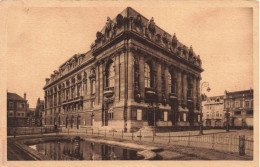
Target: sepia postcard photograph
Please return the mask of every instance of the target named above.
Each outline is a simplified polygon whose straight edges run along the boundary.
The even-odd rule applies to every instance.
[[[1,108],[0,167],[23,166],[148,166],[245,166],[255,167],[259,165],[259,18],[259,1],[187,1],[183,2],[177,1],[46,1],[41,2],[29,1],[1,1],[0,6],[0,46]]]

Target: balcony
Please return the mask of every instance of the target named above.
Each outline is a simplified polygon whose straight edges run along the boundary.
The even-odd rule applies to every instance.
[[[109,98],[113,96],[114,94],[114,87],[106,87],[108,88],[104,88],[104,96],[107,98]]]
[[[169,99],[172,100],[177,99],[177,97],[176,93],[169,93]]]
[[[63,101],[63,105],[72,103],[76,102],[83,101],[83,96],[79,96],[77,97],[76,97],[66,100]]]
[[[148,102],[156,102],[158,97],[158,95],[156,93],[154,88],[145,88],[145,101]]]

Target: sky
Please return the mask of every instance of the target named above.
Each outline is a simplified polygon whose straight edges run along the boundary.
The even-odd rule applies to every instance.
[[[67,8],[49,7],[11,8],[8,12],[7,22],[6,26],[7,30],[7,88],[8,92],[14,92],[22,96],[26,92],[30,108],[35,108],[38,97],[44,99],[44,93],[43,88],[45,84],[45,78],[49,78],[53,71],[58,69],[59,66],[75,54],[87,52],[90,48],[91,43],[95,40],[96,32],[102,29],[105,24],[107,16],[113,18],[128,6],[123,7],[105,7],[101,8],[89,7],[65,7]],[[179,41],[187,46],[192,46],[196,54],[199,55],[202,61],[202,67],[205,71],[201,74],[202,78],[201,83],[205,81],[209,82],[211,92],[202,91],[209,96],[223,95],[225,90],[234,91],[253,88],[253,12],[252,8],[202,7],[176,7],[172,6],[159,8],[153,7],[139,7],[134,5],[130,6],[149,19],[153,17],[156,24],[161,28],[171,34],[175,33]]]

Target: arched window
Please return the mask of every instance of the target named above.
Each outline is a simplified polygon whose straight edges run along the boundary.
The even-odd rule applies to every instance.
[[[151,83],[151,69],[149,64],[147,63],[145,63],[145,69],[144,67],[145,75],[144,73],[145,81],[145,86],[146,88],[150,88],[152,86]]]
[[[114,87],[115,81],[115,71],[114,62],[112,62],[106,67],[108,67],[107,70],[107,87]]]
[[[96,92],[96,84],[95,79],[93,79],[89,82],[91,82],[91,94],[95,94]]]
[[[173,73],[171,72],[169,72],[168,75],[168,88],[170,93],[176,93],[176,81]]]
[[[170,72],[168,74],[168,88],[170,93],[172,93],[173,89],[172,91],[172,76]]]
[[[192,98],[193,94],[193,86],[191,78],[188,78],[188,84],[187,97]]]

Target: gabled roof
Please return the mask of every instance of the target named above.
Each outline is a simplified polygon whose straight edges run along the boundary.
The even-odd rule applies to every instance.
[[[26,100],[17,94],[15,93],[9,93],[8,91],[7,96],[7,100],[11,100],[22,101],[28,101]]]

